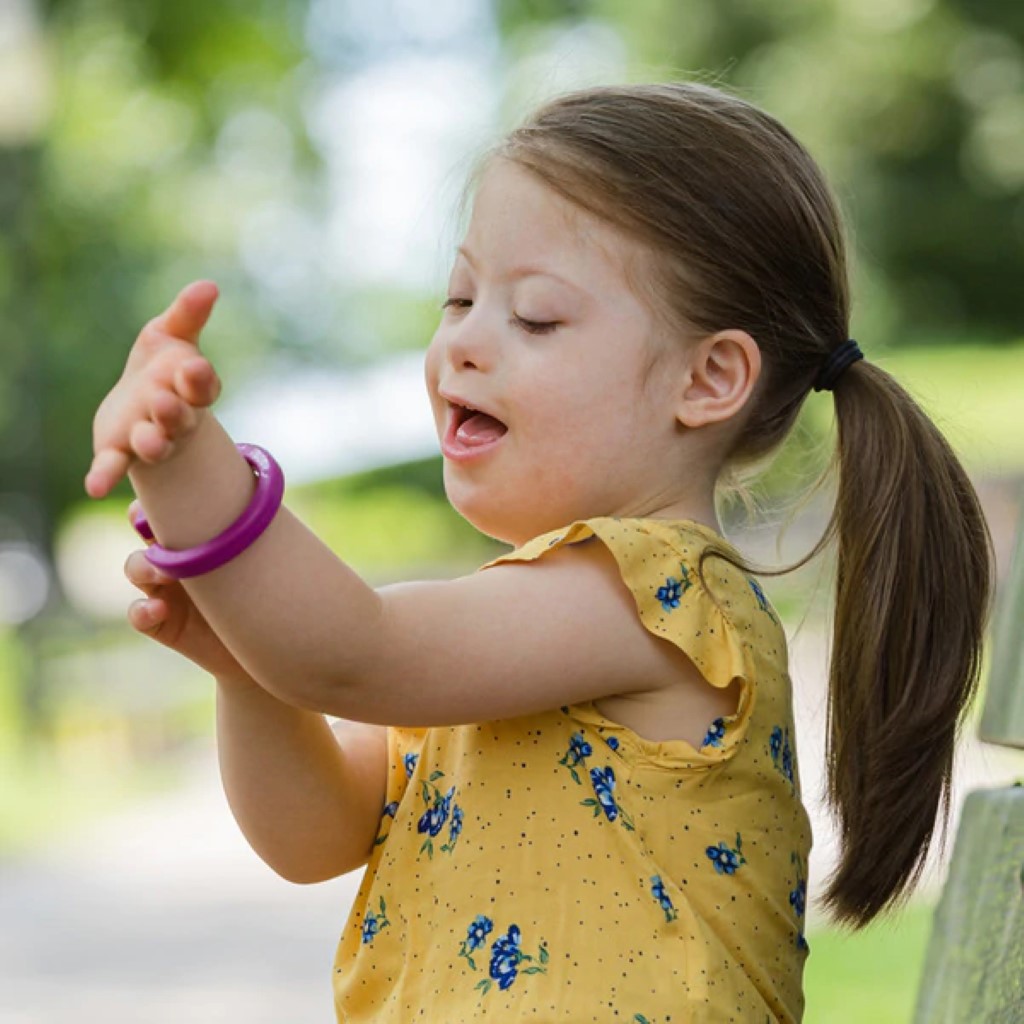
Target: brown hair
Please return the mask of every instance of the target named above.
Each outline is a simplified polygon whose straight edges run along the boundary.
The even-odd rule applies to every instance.
[[[823,899],[837,918],[858,927],[908,896],[920,873],[940,815],[948,815],[955,738],[978,679],[984,628],[991,609],[992,541],[976,494],[961,464],[937,428],[889,373],[862,360],[845,369],[834,389],[838,444],[825,475],[838,474],[836,504],[823,536],[806,558],[778,571],[759,568],[712,547],[700,559],[723,557],[745,572],[775,576],[794,571],[837,539],[836,593],[828,710],[828,797],[840,828],[842,855]],[[826,357],[847,339],[850,301],[841,215],[823,175],[801,144],[775,119],[744,100],[703,84],[680,83],[589,89],[561,97],[542,107],[492,153],[526,168],[568,200],[645,244],[657,303],[683,338],[700,338],[726,328],[743,328],[757,341],[762,353],[762,371],[745,419],[723,461],[728,473],[757,463],[783,443]]]

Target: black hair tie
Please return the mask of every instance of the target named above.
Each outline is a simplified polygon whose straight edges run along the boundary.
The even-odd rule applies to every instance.
[[[836,382],[845,369],[855,362],[863,358],[863,353],[854,339],[849,339],[829,354],[821,368],[813,385],[813,390],[817,392],[823,390],[833,390]]]

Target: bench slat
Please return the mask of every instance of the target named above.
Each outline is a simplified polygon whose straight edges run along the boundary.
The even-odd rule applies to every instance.
[[[1022,491],[1020,520],[1016,533],[1015,549],[1009,573],[999,598],[992,645],[992,658],[985,706],[979,730],[981,739],[991,743],[1024,748],[1024,491]]]
[[[1024,1020],[1024,786],[1018,784],[1004,789],[975,791],[965,801],[950,870],[934,920],[915,1016],[915,1024],[1021,1024]]]

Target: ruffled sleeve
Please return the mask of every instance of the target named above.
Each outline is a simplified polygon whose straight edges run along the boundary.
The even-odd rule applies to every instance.
[[[701,581],[697,569],[701,552],[711,540],[730,550],[731,546],[716,534],[699,524],[641,519],[598,518],[574,522],[568,528],[534,538],[525,545],[488,563],[484,568],[508,562],[529,562],[544,557],[548,552],[597,537],[613,555],[623,580],[633,597],[640,620],[651,633],[679,647],[712,686],[723,688],[740,679],[741,690],[738,711],[724,722],[719,748],[732,747],[722,742],[727,728],[730,740],[735,739],[749,716],[753,697],[751,662],[730,608],[752,600],[745,575],[716,558],[705,562],[705,577],[715,589],[714,597]]]

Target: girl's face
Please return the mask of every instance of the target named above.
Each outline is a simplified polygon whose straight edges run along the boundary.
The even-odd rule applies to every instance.
[[[475,200],[470,226],[453,267],[443,316],[426,355],[426,379],[444,458],[444,483],[451,504],[483,533],[514,544],[587,516],[671,516],[679,497],[672,485],[683,476],[674,406],[684,346],[665,338],[652,313],[626,283],[625,260],[642,267],[640,248],[607,225],[574,207],[528,172],[508,161],[496,160],[486,171]],[[647,375],[656,355],[660,357],[658,373]]]

